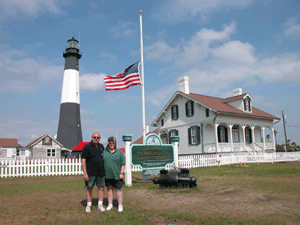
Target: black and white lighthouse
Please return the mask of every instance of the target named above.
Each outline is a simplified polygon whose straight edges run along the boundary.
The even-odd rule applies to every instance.
[[[60,110],[58,129],[57,136],[57,141],[61,143],[64,147],[70,149],[78,145],[79,142],[82,142],[82,134],[80,114],[80,106],[79,83],[79,60],[82,55],[79,49],[79,41],[73,38],[67,41],[67,47],[63,55],[65,59],[65,64],[63,81],[62,90]]]

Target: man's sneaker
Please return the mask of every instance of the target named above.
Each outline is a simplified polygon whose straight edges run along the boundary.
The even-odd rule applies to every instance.
[[[102,211],[102,212],[106,210],[105,209],[101,203],[99,206],[98,204],[97,210]]]
[[[90,213],[91,211],[91,206],[88,206],[87,204],[85,211],[86,213]]]
[[[110,210],[112,210],[113,206],[112,204],[109,204],[107,208],[105,209],[109,211]]]
[[[123,211],[123,207],[124,206],[120,205],[118,207],[118,212],[122,212]]]

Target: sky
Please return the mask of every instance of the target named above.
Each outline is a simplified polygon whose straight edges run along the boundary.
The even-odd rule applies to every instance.
[[[150,126],[150,131],[155,129],[151,125],[155,118],[178,89],[178,77],[188,76],[190,81],[190,92],[205,95],[224,98],[232,96],[232,90],[241,87],[244,93],[248,93],[254,98],[252,105],[282,119],[282,110],[287,115],[287,138],[300,145],[300,124],[299,120],[300,102],[299,98],[300,68],[300,0],[294,0],[196,0],[153,0],[149,1],[133,0],[124,1],[120,0],[77,1],[73,0],[0,0],[0,138],[17,138],[20,144],[24,146],[46,133],[53,137],[57,134],[64,66],[63,53],[67,45],[67,40],[73,37],[80,41],[80,49],[82,56],[79,62],[81,122],[84,141],[90,141],[93,131],[100,131],[102,144],[106,142],[109,136],[117,136],[119,147],[123,147],[122,134],[133,134],[133,142],[142,135],[142,93],[140,84],[121,91],[105,91],[104,76],[117,74],[141,58],[140,49],[140,20],[139,11],[142,10],[146,125]],[[277,143],[285,143],[282,120],[274,126],[277,132]]]

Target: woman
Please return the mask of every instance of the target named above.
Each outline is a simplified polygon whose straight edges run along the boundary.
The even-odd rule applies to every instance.
[[[117,196],[118,204],[118,211],[121,212],[123,211],[123,207],[122,203],[123,199],[122,189],[123,185],[123,180],[125,165],[125,156],[123,152],[117,148],[116,138],[114,137],[109,137],[108,139],[108,143],[106,149],[103,154],[104,164],[105,169],[106,173],[105,183],[107,188],[108,198],[108,207],[105,209],[110,211],[113,207],[113,190],[115,190]]]

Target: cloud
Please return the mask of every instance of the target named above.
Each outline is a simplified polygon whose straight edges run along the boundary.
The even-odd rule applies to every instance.
[[[175,60],[177,56],[176,55],[180,52],[180,48],[179,46],[175,47],[176,48],[170,46],[164,42],[162,41],[157,41],[157,42],[149,46],[144,47],[145,55],[146,59],[155,60],[161,60],[165,62],[171,62]]]
[[[84,74],[80,76],[80,89],[84,89],[93,91],[97,91],[103,89],[105,85],[103,78],[108,75],[101,73],[99,74]]]
[[[29,16],[33,16],[37,17],[38,13],[42,11],[47,11],[53,14],[58,14],[62,13],[61,5],[67,5],[71,4],[71,0],[62,1],[56,0],[25,0],[27,1],[21,0],[1,0],[0,3],[0,12],[5,15],[8,16],[15,16],[21,13],[25,14]]]
[[[119,21],[118,24],[110,29],[111,32],[114,37],[132,37],[136,35],[137,31],[137,24],[132,22],[127,22]]]
[[[210,29],[204,28],[197,32],[190,39],[187,43],[183,43],[182,49],[184,51],[180,53],[179,57],[176,61],[175,66],[183,68],[187,68],[191,66],[195,66],[199,65],[199,62],[202,62],[210,58],[213,49],[209,46],[213,43],[222,43],[227,40],[230,40],[231,36],[236,30],[236,22],[232,22],[231,24],[223,26],[223,30],[219,31],[213,30],[215,29]]]
[[[222,46],[218,48],[213,49],[212,52],[215,57],[217,57],[221,58],[225,60],[232,61],[237,63],[241,63],[252,64],[256,62],[256,59],[253,53],[254,49],[255,48],[251,45],[247,43],[243,43],[240,41],[232,41],[227,43],[226,43]]]
[[[233,33],[235,32],[236,28],[236,22],[232,22],[230,25],[226,25],[222,26],[225,28],[221,31],[216,31],[212,29],[208,29],[204,28],[197,32],[195,36],[192,37],[190,42],[195,44],[198,42],[206,42],[210,43],[213,41],[215,41],[228,40]]]
[[[51,80],[59,80],[62,78],[63,70],[63,66],[52,65],[46,60],[42,58],[35,59],[28,56],[26,50],[29,46],[19,49],[13,49],[7,45],[0,45],[0,71],[1,75],[0,80],[0,92],[8,91],[13,89],[17,92],[23,92],[32,91],[43,88],[49,88],[48,81]],[[50,87],[55,89],[59,82],[52,82],[56,85]]]
[[[283,25],[285,25],[284,34],[285,36],[290,38],[295,39],[295,40],[300,38],[300,24],[297,24],[297,17],[291,17],[293,18],[289,18],[285,21],[287,22]]]
[[[170,0],[163,2],[159,9],[158,8],[152,17],[160,21],[169,21],[174,22],[190,20],[198,16],[203,20],[206,20],[206,14],[215,13],[221,11],[219,10],[224,10],[234,8],[240,8],[238,9],[244,8],[250,5],[254,0],[242,0],[244,1],[236,0],[209,0],[211,1],[203,0],[184,0],[186,1],[178,0]]]
[[[146,96],[147,99],[145,99],[153,105],[156,106],[161,106],[162,104],[166,104],[171,97],[178,89],[176,86],[177,85],[167,85],[163,87],[148,94]]]
[[[117,56],[113,54],[102,52],[101,51],[100,56],[101,56],[105,58],[107,58],[113,61],[117,61]]]
[[[80,111],[81,115],[94,115],[95,114],[94,111],[81,108],[80,107]]]
[[[271,82],[284,81],[300,82],[300,53],[284,53],[275,55],[271,57],[257,57],[255,47],[249,43],[245,43],[239,40],[231,40],[233,35],[236,31],[236,21],[224,26],[222,30],[218,31],[211,29],[204,28],[194,34],[187,42],[183,42],[175,48],[170,47],[167,43],[162,40],[148,47],[151,57],[147,56],[148,59],[166,61],[166,57],[158,46],[165,46],[164,48],[169,54],[173,51],[176,55],[176,58],[173,56],[167,59],[168,62],[173,63],[173,66],[166,67],[161,71],[165,74],[174,74],[174,76],[189,76],[190,90],[191,92],[216,96],[228,94],[228,88],[235,89],[237,84],[242,84],[242,86],[254,86],[259,83],[266,84]],[[157,106],[166,101],[179,87],[174,86],[166,87],[154,91],[149,95],[148,100],[152,105]],[[176,70],[171,70],[176,67]]]

